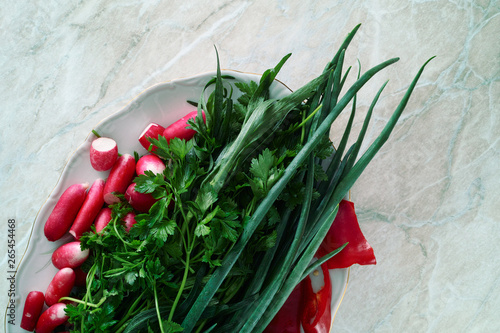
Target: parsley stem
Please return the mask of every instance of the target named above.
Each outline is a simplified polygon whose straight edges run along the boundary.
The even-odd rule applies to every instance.
[[[73,302],[87,306],[91,307],[98,308],[103,304],[106,299],[106,297],[102,297],[99,303],[95,304],[86,302],[87,301],[82,301],[82,300],[70,297],[63,297],[58,300],[60,301],[65,300]]]
[[[186,257],[186,261],[183,278],[180,286],[173,304],[169,314],[168,321],[171,321],[173,317],[176,308],[184,289],[188,275],[190,266],[190,256],[192,248],[192,246],[187,250]]]
[[[118,324],[116,324],[116,327],[120,327],[121,328],[131,316],[135,314],[134,311],[137,306],[142,299],[142,297],[146,291],[145,289],[136,299],[133,304],[132,304],[128,310],[126,315],[122,318]]]
[[[91,294],[91,288],[95,275],[98,266],[97,266],[95,262],[92,267],[90,269],[87,275],[87,278],[86,283],[87,289],[82,301],[81,301],[84,306],[87,307],[89,298],[92,299]],[[80,321],[80,325],[83,329],[84,325],[84,316],[82,316]]]
[[[156,286],[156,281],[153,281],[153,287],[155,304],[157,315],[159,323],[160,329],[161,332],[164,333],[163,325],[162,324],[161,315],[159,309],[157,293]]]
[[[125,241],[121,236],[119,232],[118,231],[117,226],[117,222],[118,218],[114,218],[113,223],[113,227],[115,231],[115,232],[118,237],[123,243],[126,249],[127,246],[132,247],[130,243]]]
[[[181,258],[178,259],[186,266],[188,266],[188,264]],[[194,274],[195,272],[193,268],[191,267],[189,267],[189,271]],[[199,258],[200,254],[202,255],[203,253],[201,252],[197,255]]]
[[[192,262],[199,259],[200,258],[204,255],[204,252],[201,251],[199,252],[192,258],[191,257],[191,262]],[[190,270],[193,274],[194,272],[195,271],[190,269]],[[184,261],[181,262],[185,263]]]

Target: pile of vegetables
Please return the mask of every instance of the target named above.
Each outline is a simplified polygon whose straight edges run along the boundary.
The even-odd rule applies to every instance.
[[[359,229],[352,203],[344,199],[350,188],[388,138],[407,103],[425,65],[420,70],[380,135],[362,155],[360,149],[372,112],[385,84],[377,91],[354,145],[347,147],[356,108],[356,94],[372,76],[399,59],[388,60],[360,75],[350,88],[344,86],[351,68],[344,69],[344,52],[357,30],[357,26],[347,37],[322,74],[291,94],[280,99],[270,98],[269,89],[289,55],[263,74],[259,82],[244,83],[222,75],[217,62],[217,74],[206,86],[198,102],[189,101],[198,108],[167,128],[152,122],[138,138],[148,152],[118,152],[119,146],[110,138],[98,138],[92,145],[90,156],[92,166],[99,171],[110,170],[107,179],[96,179],[88,191],[89,184],[75,184],[64,192],[45,225],[45,233],[48,241],[56,241],[68,232],[76,239],[54,252],[53,263],[60,270],[44,295],[35,291],[28,296],[25,309],[31,314],[22,328],[49,333],[61,324],[75,332],[298,332],[301,325],[307,333],[329,330],[331,286],[327,269],[348,267],[353,264],[375,264],[373,252]],[[340,142],[333,146],[328,137],[331,125],[350,102],[352,106],[350,117]],[[308,275],[321,271],[325,282],[321,291],[313,292]],[[50,307],[42,313],[43,301]]]

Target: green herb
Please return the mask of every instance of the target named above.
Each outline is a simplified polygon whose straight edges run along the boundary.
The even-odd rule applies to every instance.
[[[375,96],[356,142],[348,149],[347,144],[356,109],[356,94],[372,76],[398,60],[391,59],[367,71],[349,88],[344,87],[350,68],[343,73],[345,51],[357,30],[357,26],[348,36],[322,74],[286,97],[274,100],[268,92],[278,73],[290,55],[285,56],[275,67],[264,72],[259,82],[239,82],[228,76],[223,76],[217,61],[217,75],[206,84],[203,94],[196,104],[199,115],[188,123],[197,133],[191,141],[174,139],[169,142],[163,137],[148,140],[157,147],[156,154],[165,161],[166,169],[161,175],[147,172],[134,180],[138,191],[151,194],[158,199],[148,213],[136,215],[137,224],[127,233],[122,224],[123,217],[132,209],[125,200],[112,206],[112,221],[100,234],[88,233],[81,238],[82,247],[92,249],[92,255],[85,268],[88,272],[87,286],[70,297],[76,302],[66,310],[77,332],[262,332],[298,283],[320,263],[339,252],[340,248],[311,265],[311,261],[336,215],[338,204],[387,139],[406,105],[425,64],[420,70],[385,128],[365,153],[358,157],[371,114],[385,84]],[[351,101],[353,105],[344,135],[335,150],[328,138],[330,126]],[[202,109],[206,116],[206,123],[202,117]]]

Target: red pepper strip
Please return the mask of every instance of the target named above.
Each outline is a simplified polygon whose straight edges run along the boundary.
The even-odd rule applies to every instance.
[[[318,302],[315,294],[313,290],[311,280],[308,275],[301,283],[300,285],[303,289],[303,295],[301,303],[301,316],[300,321],[303,327],[305,332],[308,333],[313,329],[312,322],[316,316],[318,311]]]
[[[344,268],[350,267],[354,264],[365,265],[372,265],[376,264],[376,259],[372,248],[367,241],[361,231],[359,225],[355,212],[353,203],[346,200],[342,200],[339,205],[338,213],[316,255],[318,258],[323,256],[338,248],[347,242],[347,246],[336,255],[326,262],[329,269]]]
[[[266,333],[300,333],[300,307],[302,296],[303,290],[300,283],[292,292],[289,297],[273,319],[263,332]]]
[[[305,333],[328,333],[331,325],[331,301],[332,287],[328,267],[327,269],[326,263],[321,266],[323,271],[324,285],[316,294],[313,290],[311,280],[308,276],[295,288],[283,306],[264,331],[264,333],[300,333],[301,324]]]
[[[325,280],[325,286],[317,293],[313,292],[310,278],[306,277],[294,290],[283,306],[265,330],[264,333],[300,333],[301,322],[305,333],[318,333],[329,332],[331,321],[331,282],[328,269],[347,268],[354,264],[367,265],[377,263],[373,251],[360,230],[353,203],[343,199],[339,205],[339,209],[336,217],[322,244],[316,253],[316,257],[320,258],[338,248],[347,242],[349,243],[344,249],[321,266]]]
[[[331,303],[332,287],[329,272],[326,263],[321,266],[323,274],[324,286],[316,293],[313,292],[312,284],[309,276],[301,282],[301,285],[304,289],[302,306],[304,307],[302,313],[301,323],[305,333],[327,333],[330,331],[331,321]]]

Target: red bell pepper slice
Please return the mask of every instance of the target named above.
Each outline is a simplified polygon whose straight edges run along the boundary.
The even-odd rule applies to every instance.
[[[283,306],[268,326],[264,333],[300,333],[301,325],[306,333],[329,333],[331,322],[331,298],[332,290],[329,269],[346,268],[354,264],[367,265],[376,264],[376,259],[373,250],[361,232],[352,202],[343,199],[339,205],[338,213],[316,255],[319,258],[333,251],[348,242],[347,246],[321,266],[324,277],[324,287],[314,294],[310,278],[306,277],[294,290]]]
[[[302,314],[301,323],[305,333],[326,333],[330,331],[331,321],[331,304],[332,286],[328,268],[326,264],[322,264],[321,267],[323,273],[324,285],[317,293],[314,293],[311,280],[309,276],[300,283],[303,289]]]
[[[263,333],[300,333],[301,325],[305,333],[329,333],[331,322],[331,301],[332,287],[328,268],[324,263],[321,267],[323,272],[324,286],[316,293],[314,293],[311,280],[308,276],[297,286],[277,314],[266,328]]]
[[[339,205],[338,213],[316,255],[318,258],[331,252],[348,242],[347,246],[327,262],[328,269],[345,268],[349,267],[354,264],[365,265],[372,265],[376,264],[376,260],[373,249],[369,244],[360,229],[355,212],[353,203],[346,200],[342,200]]]
[[[273,319],[269,324],[264,331],[264,333],[300,333],[301,306],[303,289],[300,283],[292,292],[282,307]]]

